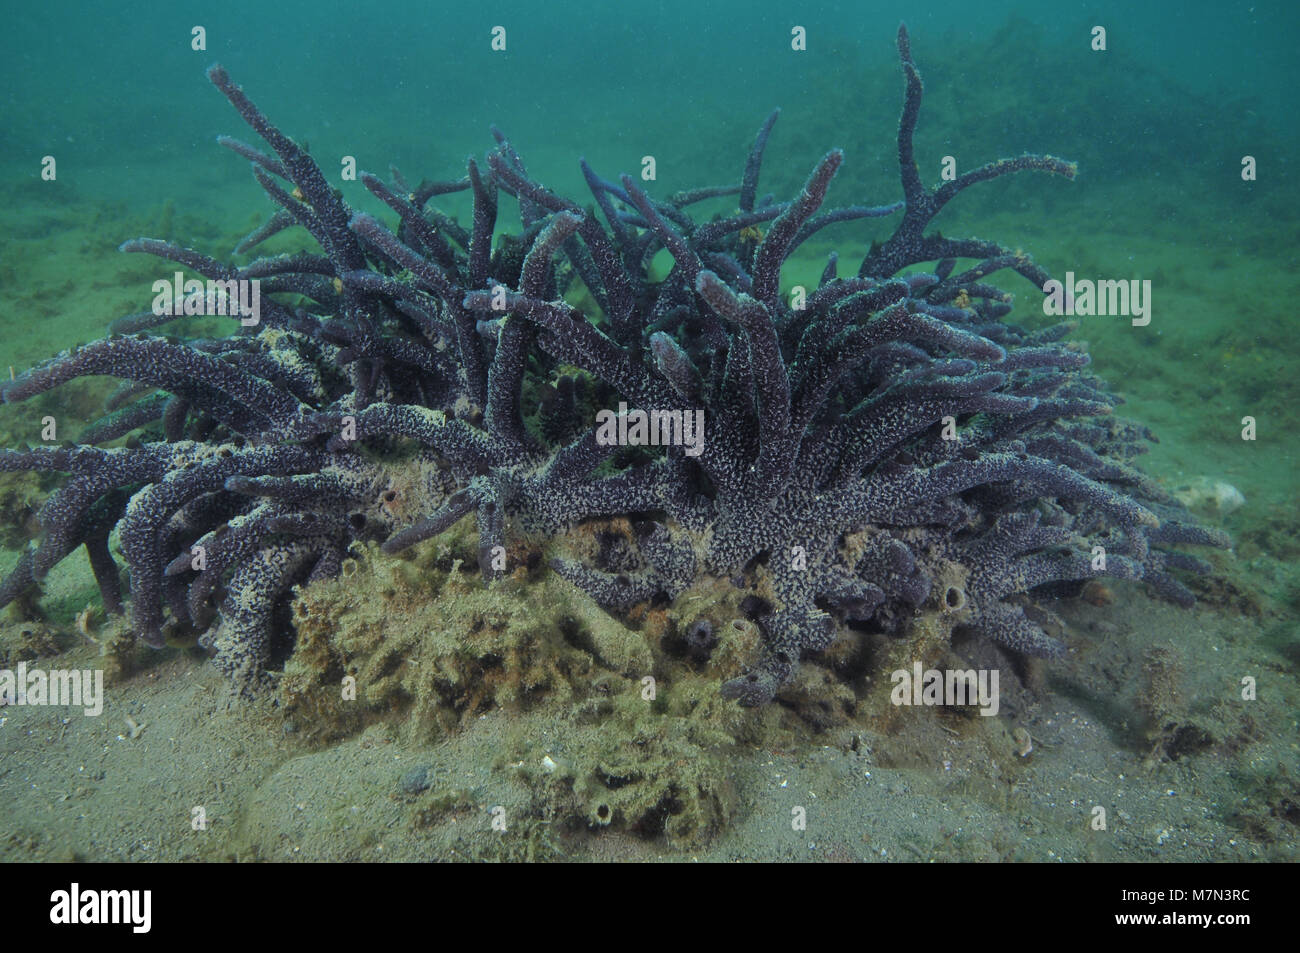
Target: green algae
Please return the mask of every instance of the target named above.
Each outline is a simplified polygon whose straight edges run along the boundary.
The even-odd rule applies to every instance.
[[[483,586],[472,560],[472,526],[467,521],[407,558],[385,556],[375,547],[355,549],[341,576],[299,590],[292,604],[298,641],[279,681],[279,699],[310,741],[326,744],[378,723],[388,724],[403,746],[429,745],[453,735],[478,716],[498,710],[510,714],[510,730],[492,769],[512,776],[535,794],[522,817],[561,830],[613,828],[682,844],[701,843],[725,827],[735,807],[729,760],[737,745],[757,743],[791,730],[779,709],[749,714],[718,696],[720,682],[736,673],[756,644],[757,631],[747,620],[721,621],[735,611],[708,589],[686,594],[668,609],[639,607],[636,629],[604,612],[591,598],[544,568],[531,574],[526,568],[490,587]],[[708,606],[720,633],[719,644],[706,665],[681,653],[679,633]],[[414,811],[423,826],[456,809],[455,790],[434,784]]]

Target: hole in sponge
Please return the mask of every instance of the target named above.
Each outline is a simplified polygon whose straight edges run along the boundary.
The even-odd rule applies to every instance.
[[[961,588],[954,586],[949,586],[946,590],[943,597],[944,607],[949,611],[956,611],[965,607],[967,601],[965,592]]]

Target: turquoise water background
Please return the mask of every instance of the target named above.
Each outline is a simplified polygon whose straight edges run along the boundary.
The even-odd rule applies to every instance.
[[[56,3],[6,5],[0,72],[5,118],[0,134],[0,160],[10,176],[34,175],[40,155],[55,154],[66,177],[83,175],[127,197],[157,194],[159,165],[192,154],[195,178],[243,171],[239,161],[207,162],[216,132],[244,135],[237,118],[201,76],[208,64],[219,60],[273,118],[322,154],[356,154],[363,167],[384,170],[389,162],[432,176],[453,174],[467,154],[488,148],[487,124],[497,122],[528,156],[555,157],[556,186],[578,186],[576,171],[557,156],[582,154],[610,169],[634,171],[644,153],[661,156],[661,176],[678,171],[676,152],[723,137],[741,148],[773,105],[785,109],[779,131],[831,123],[846,142],[807,143],[806,162],[831,145],[877,145],[869,155],[848,154],[849,166],[888,160],[899,85],[893,41],[898,21],[907,21],[927,80],[941,65],[967,92],[962,132],[1017,87],[1031,87],[1049,124],[1062,99],[1073,103],[1078,89],[1113,90],[1116,71],[1148,70],[1199,97],[1242,105],[1240,120],[1293,144],[1300,6],[1290,2],[1091,3],[812,3],[716,2],[448,4],[399,2],[372,9],[339,3]],[[1150,118],[1182,108],[1154,85],[1147,100],[1108,101],[1109,123],[1084,115],[1052,141],[1003,142],[1006,148],[1077,152],[1084,141],[1143,137]],[[1234,130],[1217,123],[1194,130],[1209,151],[1234,139]],[[1010,48],[991,48],[988,40],[1011,21],[1027,26]],[[883,79],[895,105],[882,115],[866,111]],[[1091,52],[1089,31],[1095,23],[1108,27],[1108,53]],[[190,50],[190,28],[199,23],[207,29],[207,50]],[[807,27],[808,51],[790,51],[793,25]],[[491,51],[491,28],[507,28],[507,52]]]

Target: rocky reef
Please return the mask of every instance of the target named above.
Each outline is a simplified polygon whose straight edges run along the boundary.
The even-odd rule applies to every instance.
[[[1052,657],[1065,650],[1036,593],[1070,591],[1100,577],[1140,580],[1174,602],[1193,602],[1176,574],[1208,568],[1178,545],[1227,546],[1132,464],[1151,434],[1113,415],[1119,399],[1093,374],[1068,322],[1032,331],[1006,322],[1011,298],[987,279],[1010,270],[1041,290],[1049,276],[1020,250],[931,230],[931,219],[966,187],[1021,170],[1074,177],[1073,164],[1044,154],[997,160],[927,189],[912,154],[923,89],[904,28],[897,41],[906,86],[897,146],[903,200],[890,205],[823,208],[843,154],[829,151],[790,200],[758,195],[763,153],[777,113],[763,123],[738,182],[655,198],[629,176],[609,181],[582,163],[592,205],[586,208],[543,187],[505,136],[459,180],[419,183],[360,174],[365,187],[394,213],[391,226],[350,207],[310,155],[269,121],[218,65],[208,76],[270,151],[224,137],[278,208],[235,252],[244,255],[283,228],[303,228],[320,248],[229,265],[169,241],[140,238],[121,247],[157,256],[228,290],[258,281],[261,313],[223,337],[180,340],[154,333],[177,317],[169,307],[120,318],[109,337],[64,353],[0,386],[6,404],[26,400],[80,376],[109,375],[125,383],[77,442],[0,452],[0,470],[67,474],[39,511],[40,534],[0,589],[0,605],[20,597],[84,544],[108,613],[126,612],[138,638],[159,647],[171,636],[196,636],[241,693],[256,694],[279,682],[295,698],[327,677],[357,676],[372,707],[414,698],[420,718],[440,728],[486,705],[527,705],[530,692],[569,692],[591,657],[630,685],[675,663],[721,682],[720,696],[672,712],[686,724],[698,704],[757,707],[801,686],[799,666],[848,631],[903,638],[923,615],[940,642],[960,628],[1017,654]],[[358,563],[408,552],[405,565],[440,574],[437,583],[402,577],[408,602],[428,593],[426,642],[335,632],[339,602]],[[831,253],[817,288],[782,289],[782,264],[827,225],[892,216],[898,224],[846,277]],[[477,531],[465,554],[482,578],[472,586],[458,566],[423,566],[418,543],[464,529],[472,515]],[[535,620],[503,617],[491,594],[508,585],[546,586],[548,611]],[[586,622],[555,643],[536,634],[592,613],[559,604],[582,597],[609,613],[608,626]],[[472,222],[461,224],[431,204],[440,194],[471,192]],[[697,221],[693,205],[736,195],[736,211]],[[697,827],[725,812],[725,795],[701,795]],[[659,789],[635,810],[645,817],[683,794]],[[647,440],[629,439],[643,409],[661,411]],[[604,823],[618,805],[590,795],[592,823]],[[519,209],[518,229],[500,221],[503,195]],[[703,415],[695,446],[682,439],[682,422]],[[660,276],[652,260],[666,248],[672,266]],[[115,546],[129,571],[128,608]],[[656,742],[667,749],[686,743],[670,731]],[[624,705],[625,685],[606,704]]]

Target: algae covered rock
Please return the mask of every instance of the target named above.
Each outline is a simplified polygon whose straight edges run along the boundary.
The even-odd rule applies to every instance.
[[[415,558],[386,557],[377,547],[354,548],[338,577],[298,589],[292,607],[297,640],[278,685],[279,699],[306,739],[318,743],[337,741],[382,721],[406,747],[445,742],[460,744],[465,728],[497,715],[510,727],[493,759],[493,772],[514,778],[535,795],[512,812],[520,822],[555,824],[557,831],[622,830],[679,844],[699,843],[721,830],[736,807],[727,758],[740,740],[749,740],[781,720],[781,714],[744,712],[718,695],[718,684],[738,671],[758,635],[753,624],[742,619],[721,625],[710,660],[684,652],[682,634],[705,603],[688,596],[670,610],[642,610],[638,630],[607,614],[591,598],[548,571],[531,578],[526,569],[488,588],[464,559],[466,538],[451,531]],[[455,785],[422,776],[410,822],[418,827],[437,827],[466,806]],[[716,615],[735,611],[714,601]]]

